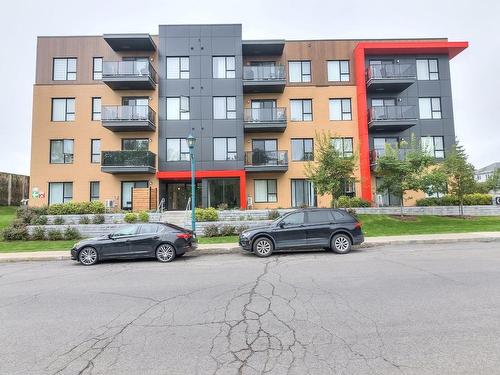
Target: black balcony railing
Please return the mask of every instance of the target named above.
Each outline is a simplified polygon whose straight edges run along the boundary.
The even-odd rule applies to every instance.
[[[255,150],[245,152],[245,166],[288,166],[288,160],[287,151],[280,150],[272,151]]]
[[[121,78],[125,79],[130,78],[144,77],[148,77],[157,83],[158,79],[157,73],[150,63],[146,61],[103,61],[103,79],[110,78]]]
[[[252,81],[262,81],[281,80],[285,80],[285,67],[282,65],[276,65],[272,66],[243,66],[243,80]]]
[[[379,64],[375,65],[371,65],[367,70],[367,81],[374,79],[408,79],[416,77],[416,69],[415,65],[409,64]]]
[[[386,106],[372,107],[369,112],[369,121],[384,121],[407,120],[411,120],[417,118],[415,106],[409,106],[403,105],[401,106]]]
[[[253,122],[257,123],[264,122],[286,122],[286,108],[280,107],[273,108],[248,108],[244,109],[244,122]]]
[[[135,106],[103,106],[101,110],[101,120],[104,121],[149,121],[154,124],[156,115],[155,111],[146,105],[139,105]]]
[[[121,151],[102,151],[101,164],[102,167],[146,167],[155,168],[156,155],[150,151],[135,151],[123,150]]]

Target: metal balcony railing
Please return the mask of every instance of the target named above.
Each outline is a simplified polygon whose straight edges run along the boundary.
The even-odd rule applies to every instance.
[[[102,72],[103,79],[108,78],[124,78],[122,79],[141,77],[148,77],[152,79],[156,84],[158,80],[158,74],[153,67],[149,62],[143,61],[104,61],[103,64],[103,74]]]
[[[155,111],[146,105],[138,105],[136,106],[103,106],[101,110],[101,121],[149,121],[154,124],[156,115]]]
[[[148,167],[155,168],[156,155],[150,151],[133,151],[123,150],[121,151],[102,151],[101,166],[104,167]]]
[[[409,64],[379,64],[375,65],[371,65],[367,70],[367,81],[374,79],[405,79],[416,78],[416,69],[415,65]]]
[[[245,152],[245,166],[288,166],[288,158],[287,151],[282,150],[270,151],[257,150],[253,151],[249,151]]]
[[[416,106],[401,105],[403,106],[384,106],[372,107],[369,112],[369,121],[383,121],[406,120],[411,120],[417,118],[416,111]]]
[[[253,122],[257,123],[264,122],[282,122],[286,121],[286,108],[282,107],[277,107],[273,108],[248,108],[244,109],[244,122]]]
[[[280,80],[285,80],[285,67],[282,65],[276,65],[272,66],[243,66],[243,80],[252,81],[257,81]]]

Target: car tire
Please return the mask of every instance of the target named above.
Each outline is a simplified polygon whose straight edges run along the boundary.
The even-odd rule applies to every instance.
[[[260,237],[255,240],[253,244],[253,251],[257,256],[262,257],[267,257],[271,255],[273,253],[274,247],[273,243],[269,238],[265,237]]]
[[[176,255],[176,252],[174,246],[170,244],[166,243],[159,245],[156,250],[156,257],[158,261],[165,263],[170,262],[175,259]]]
[[[82,265],[86,266],[90,266],[95,264],[98,260],[98,254],[95,248],[91,247],[84,247],[79,251],[78,256],[78,260]]]
[[[352,242],[349,236],[345,234],[342,233],[334,235],[331,241],[331,250],[336,253],[339,254],[346,254],[350,252],[352,246]]]

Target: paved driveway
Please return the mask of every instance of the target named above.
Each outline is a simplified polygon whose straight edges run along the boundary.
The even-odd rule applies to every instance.
[[[373,247],[342,256],[324,252],[276,255],[266,259],[260,259],[249,254],[236,254],[205,256],[186,256],[169,265],[153,261],[113,262],[86,267],[67,261],[0,264],[0,374],[259,374],[265,372],[277,374],[494,374],[500,370],[500,243],[452,244]]]

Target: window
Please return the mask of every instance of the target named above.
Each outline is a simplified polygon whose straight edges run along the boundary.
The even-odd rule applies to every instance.
[[[416,59],[417,73],[417,80],[439,80],[439,75],[438,60],[436,59]]]
[[[292,207],[309,207],[316,206],[316,196],[313,182],[308,180],[302,179],[291,179]]]
[[[328,61],[327,64],[328,81],[335,82],[348,82],[350,79],[349,60],[334,60],[332,61]]]
[[[314,159],[313,150],[313,139],[291,139],[291,145],[292,161],[310,161]]]
[[[291,121],[312,121],[313,117],[312,112],[312,99],[290,99],[291,115]]]
[[[52,104],[51,121],[75,121],[75,98],[52,98]]]
[[[214,160],[236,160],[237,155],[236,148],[236,137],[232,138],[213,138],[213,144]]]
[[[350,197],[354,197],[356,196],[355,189],[355,180],[353,179],[348,179],[344,181],[343,182],[342,191],[342,195],[348,196]]]
[[[186,139],[182,138],[168,138],[167,141],[167,161],[189,161],[190,159],[189,150]]]
[[[60,203],[65,203],[71,201],[73,197],[73,182],[49,182],[49,205]]]
[[[129,139],[122,139],[122,150],[127,151],[148,151],[149,149],[149,139],[145,138],[133,138]]]
[[[74,140],[70,139],[61,139],[57,140],[50,140],[50,164],[72,164],[74,156]]]
[[[90,201],[94,201],[99,200],[100,186],[100,182],[98,181],[91,181],[90,184]]]
[[[282,223],[286,225],[300,225],[304,224],[304,212],[297,212],[295,213],[289,214],[289,215],[283,218]]]
[[[347,137],[345,138],[333,138],[331,139],[334,149],[343,157],[352,157],[353,155],[353,138],[349,138]]]
[[[311,82],[311,70],[310,61],[291,61],[288,63],[289,77],[289,82]]]
[[[94,57],[93,60],[93,80],[100,80],[102,79],[103,67],[103,58],[101,57]]]
[[[441,136],[426,136],[421,138],[421,144],[422,150],[426,152],[431,156],[442,159],[445,155],[444,146],[444,138]]]
[[[113,233],[113,237],[119,237],[135,235],[137,233],[139,226],[137,225],[130,225],[119,229],[115,232]]]
[[[166,57],[166,79],[190,79],[189,72],[189,57]]]
[[[333,218],[332,213],[330,210],[316,210],[312,211],[308,211],[307,214],[307,223],[312,224],[329,223],[333,222]]]
[[[160,232],[163,227],[162,225],[158,224],[142,224],[140,227],[138,234],[148,234]]]
[[[100,139],[91,139],[91,163],[100,163],[101,159],[100,146]]]
[[[76,72],[77,58],[53,58],[53,81],[70,80],[76,80]]]
[[[213,97],[213,119],[236,119],[236,97],[233,96],[229,97]]]
[[[91,117],[93,121],[100,121],[101,119],[101,98],[99,97],[93,97],[92,100],[92,115]]]
[[[213,56],[213,78],[235,78],[235,56]]]
[[[434,97],[432,98],[419,98],[419,109],[420,119],[442,119],[441,108],[441,99],[438,97]]]
[[[329,99],[329,119],[333,121],[347,121],[352,120],[351,103],[351,98],[345,98],[341,99]]]
[[[179,97],[166,97],[167,111],[167,120],[189,120],[190,117],[189,98],[189,97],[183,96]]]
[[[254,180],[254,190],[255,202],[260,203],[277,202],[277,179],[262,180],[258,180]]]

